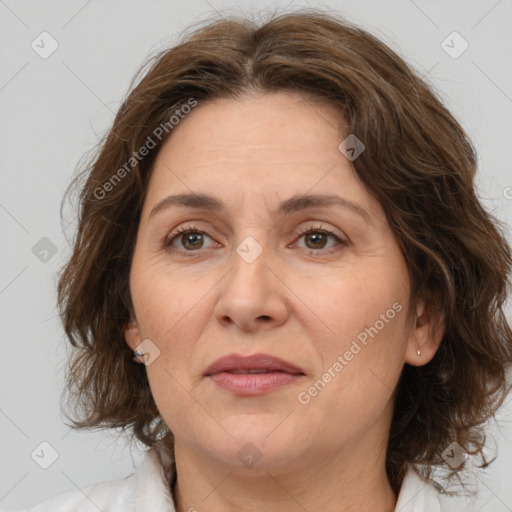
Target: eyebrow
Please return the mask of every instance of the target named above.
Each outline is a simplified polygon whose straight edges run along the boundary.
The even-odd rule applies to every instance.
[[[336,206],[346,208],[362,217],[368,224],[372,223],[370,214],[360,205],[337,195],[321,194],[299,194],[287,199],[280,203],[277,210],[277,214],[288,214],[307,209],[314,208],[323,208]],[[154,205],[149,215],[149,219],[157,213],[174,206],[180,206],[190,208],[206,210],[214,212],[221,212],[226,210],[227,206],[222,200],[206,194],[179,194],[177,195],[171,195],[166,197]]]

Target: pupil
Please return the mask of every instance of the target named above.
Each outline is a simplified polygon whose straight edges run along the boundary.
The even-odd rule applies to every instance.
[[[200,239],[202,235],[198,233],[196,234],[188,234],[185,239],[185,244],[188,244],[191,240],[191,244],[193,247],[197,245],[197,241],[200,240]]]
[[[315,234],[310,234],[309,237],[312,238],[317,238],[317,241],[313,241],[313,244],[318,243],[316,244],[320,243],[320,245],[322,245],[321,242],[322,242],[321,238],[325,236],[323,233],[319,233]],[[320,239],[319,241],[318,239],[319,237]]]

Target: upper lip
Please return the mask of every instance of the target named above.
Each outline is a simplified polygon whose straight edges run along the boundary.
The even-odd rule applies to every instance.
[[[219,358],[206,369],[204,375],[208,376],[219,373],[229,371],[258,370],[281,371],[293,374],[304,374],[301,368],[285,360],[268,354],[258,353],[246,356],[237,354],[232,354]]]

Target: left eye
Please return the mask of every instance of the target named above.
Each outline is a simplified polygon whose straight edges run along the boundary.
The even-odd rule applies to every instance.
[[[306,244],[308,240],[315,246],[311,247],[305,247],[314,251],[317,250],[325,249],[325,244],[328,239],[332,240],[338,244],[343,245],[347,244],[333,233],[329,231],[322,229],[318,229],[310,229],[299,234],[299,239],[305,237]],[[332,246],[327,249],[330,249],[334,246]]]

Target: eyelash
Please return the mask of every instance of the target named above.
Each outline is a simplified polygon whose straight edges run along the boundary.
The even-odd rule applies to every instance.
[[[169,248],[176,239],[186,234],[193,233],[207,234],[199,229],[197,226],[191,225],[183,226],[173,232],[169,236],[164,242],[164,248]],[[311,233],[322,233],[334,239],[340,246],[347,246],[348,242],[341,239],[331,231],[324,229],[320,226],[311,226],[302,230],[294,235],[299,239],[305,235]],[[336,246],[329,249],[308,249],[313,253],[317,253],[322,252],[326,254],[331,254],[336,251]],[[190,253],[194,253],[199,251],[189,251],[185,250],[184,252]]]

